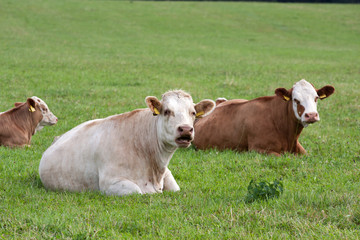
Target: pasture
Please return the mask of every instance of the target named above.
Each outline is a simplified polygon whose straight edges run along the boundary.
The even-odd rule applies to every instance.
[[[360,47],[360,5],[318,4],[292,4],[213,2],[167,2],[14,0],[0,0],[0,112],[10,109],[14,103],[35,95],[43,99],[59,120],[57,125],[45,128],[32,137],[32,147],[18,149],[0,148],[0,239],[11,239],[235,239],[356,239],[360,238]],[[303,77],[319,88],[329,83],[335,87],[335,94],[318,104],[321,121],[304,129],[299,141],[310,155],[304,156],[285,155],[280,158],[253,153],[238,153],[230,151],[196,151],[192,148],[177,150],[169,166],[180,188],[181,192],[121,197],[108,196],[95,192],[72,193],[46,191],[39,178],[38,167],[42,154],[56,137],[85,121],[146,107],[144,100],[149,95],[160,97],[168,89],[182,89],[188,91],[196,102],[206,98],[215,99],[219,97],[252,99],[256,97],[272,95],[277,87],[291,88],[294,83]],[[282,178],[284,192],[280,197],[266,201],[244,202],[251,179],[271,181]]]

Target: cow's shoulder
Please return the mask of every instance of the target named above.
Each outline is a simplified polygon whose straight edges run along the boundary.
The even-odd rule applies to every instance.
[[[150,113],[150,111],[151,110],[143,108],[145,109],[138,109],[128,112],[116,115],[111,116],[105,119],[112,121],[124,121],[129,120],[129,121],[134,118],[141,117],[143,117]]]
[[[22,114],[25,112],[22,110],[26,108],[22,107],[27,103],[22,103],[20,104],[19,104],[12,108],[2,113],[2,116],[8,116],[14,114]]]
[[[219,103],[217,107],[232,106],[239,105],[240,103],[240,105],[246,102],[248,102],[248,100],[244,99],[231,99],[233,100],[229,100]]]
[[[248,102],[253,102],[266,103],[271,101],[277,96],[261,96],[263,97],[259,97],[251,100]]]

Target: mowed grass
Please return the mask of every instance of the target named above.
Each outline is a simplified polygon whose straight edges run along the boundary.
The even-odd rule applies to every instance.
[[[13,0],[0,0],[0,112],[11,108],[14,103],[35,95],[43,99],[59,119],[58,125],[44,129],[32,137],[32,147],[19,149],[0,148],[0,239],[122,239],[133,238],[156,239],[351,239],[360,238],[360,146],[360,66],[360,5],[353,5],[244,3],[226,2],[166,2]],[[45,191],[38,174],[38,167],[42,154],[50,145],[54,137],[64,133],[82,122],[145,107],[144,98],[150,94],[159,97],[167,90],[181,88],[191,93],[195,102],[207,98],[214,99],[218,97],[251,99],[260,96],[273,95],[277,87],[291,88],[294,83],[303,77],[319,88],[327,84],[334,85],[336,93],[318,104],[321,121],[304,129],[300,141],[310,155],[304,157],[289,155],[275,157],[252,153],[197,151],[191,148],[177,150],[169,166],[181,188],[181,192],[149,195],[135,195],[123,197],[108,196],[95,192],[72,193]],[[281,178],[285,188],[280,198],[248,204],[244,201],[250,179],[271,181]]]

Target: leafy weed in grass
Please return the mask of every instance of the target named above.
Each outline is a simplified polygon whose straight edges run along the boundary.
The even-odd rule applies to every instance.
[[[278,198],[283,192],[284,188],[282,183],[281,180],[276,179],[272,182],[262,181],[258,183],[257,183],[252,179],[249,184],[248,188],[248,192],[246,197],[245,200],[246,203],[251,203],[257,200],[267,200],[275,197]]]

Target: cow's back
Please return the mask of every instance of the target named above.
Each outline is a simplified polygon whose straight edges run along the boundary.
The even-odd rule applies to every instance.
[[[194,144],[196,148],[201,149],[215,148],[220,150],[231,149],[241,151],[248,150],[248,138],[257,134],[257,125],[262,124],[266,122],[266,117],[270,115],[268,106],[266,99],[256,99],[248,101],[241,99],[236,99],[224,102],[218,105],[213,112],[213,113],[196,122],[195,127],[195,137]]]

